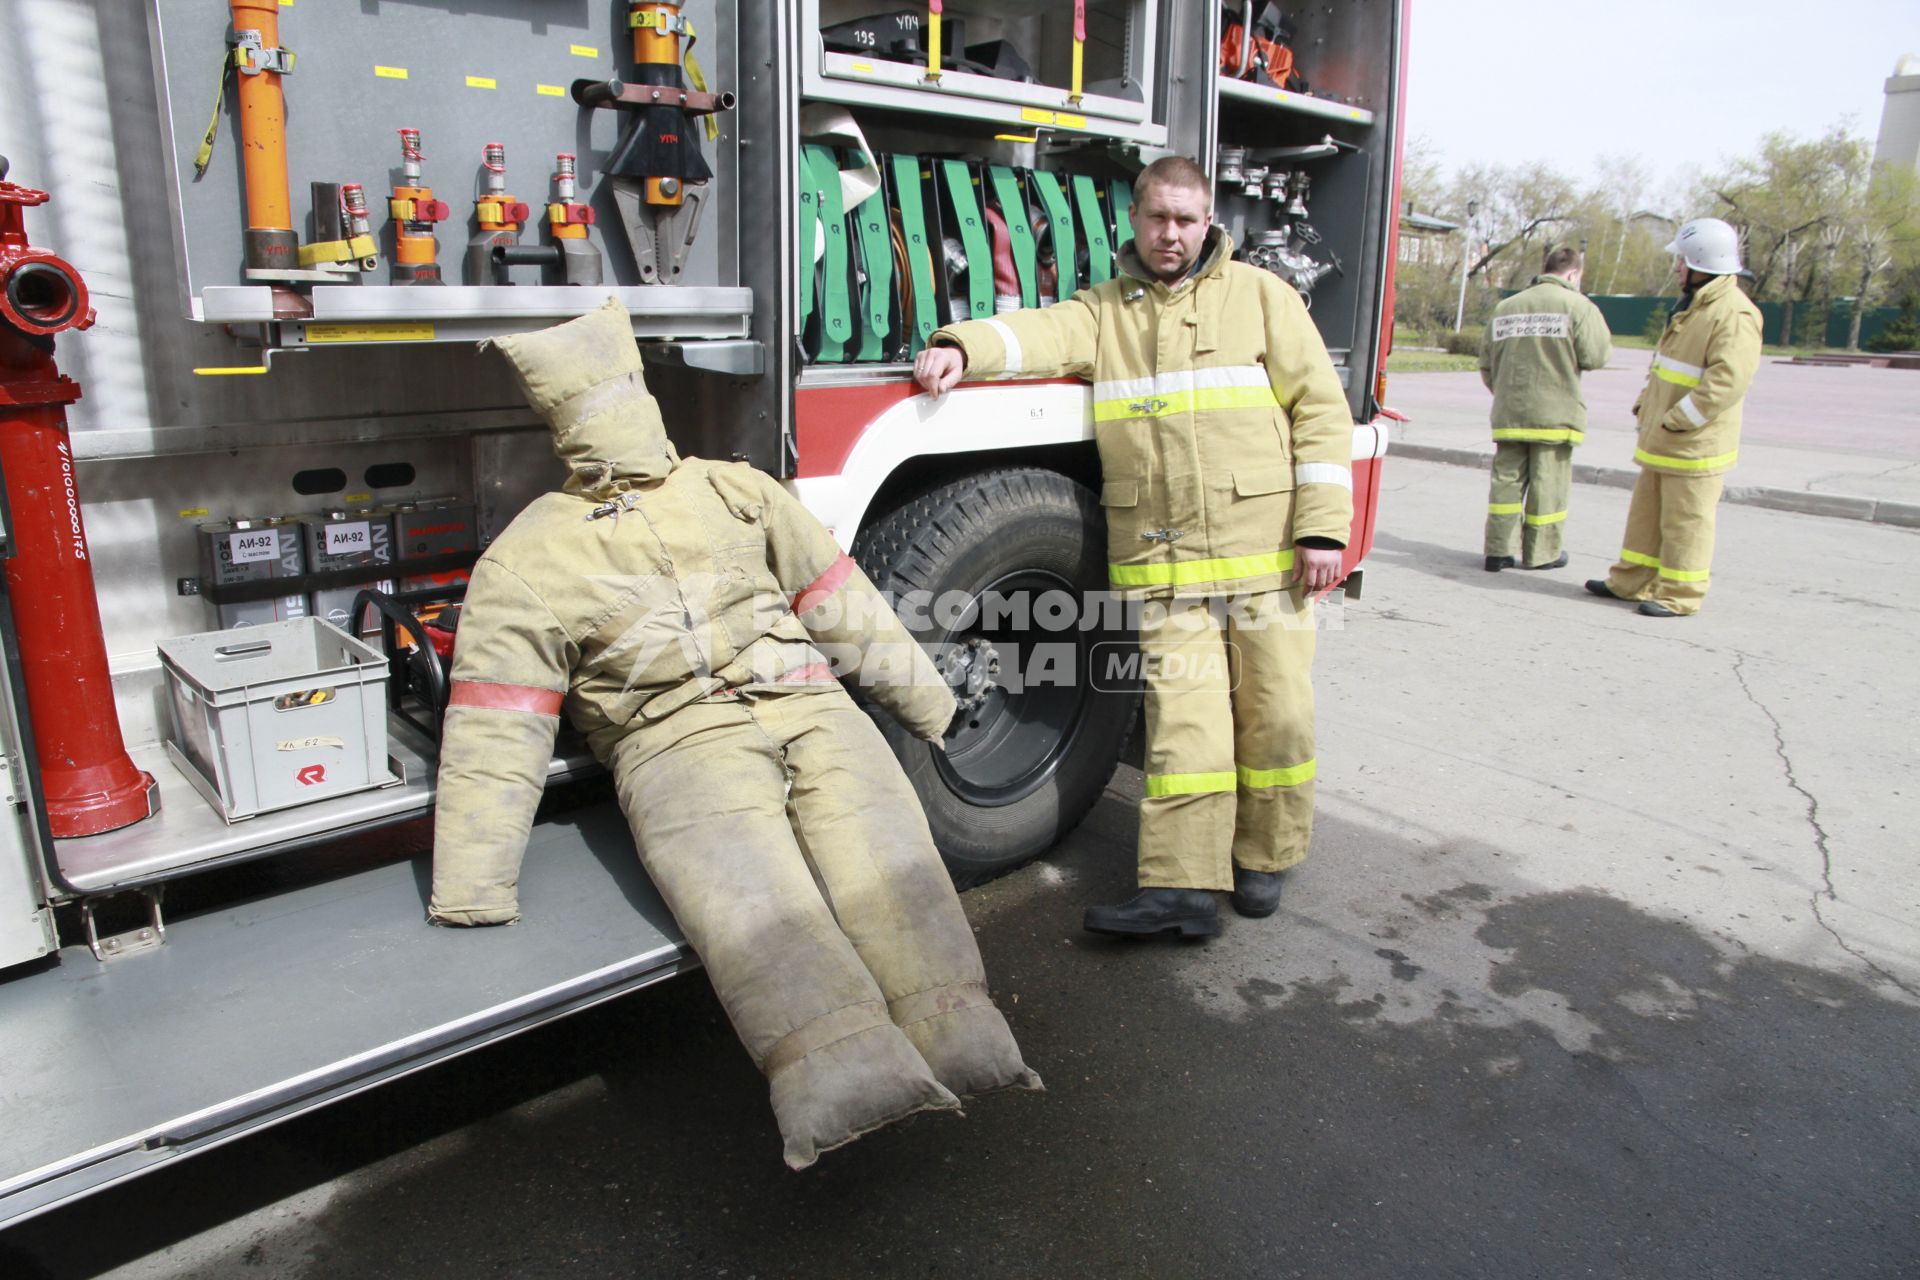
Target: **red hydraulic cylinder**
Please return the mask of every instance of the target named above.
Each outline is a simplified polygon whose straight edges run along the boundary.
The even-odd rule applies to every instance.
[[[50,832],[60,838],[91,835],[128,825],[150,815],[158,804],[153,777],[133,766],[119,728],[63,405],[79,399],[80,384],[60,374],[53,359],[54,334],[94,323],[85,283],[67,262],[26,242],[23,208],[45,202],[47,194],[0,180],[0,462],[9,510],[12,556],[4,562]]]

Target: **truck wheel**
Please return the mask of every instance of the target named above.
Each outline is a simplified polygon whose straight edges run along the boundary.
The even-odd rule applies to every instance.
[[[868,525],[856,539],[852,553],[878,587],[890,594],[909,629],[936,654],[961,706],[941,752],[910,736],[883,714],[876,716],[922,801],[935,840],[958,888],[1003,875],[1052,846],[1084,818],[1110,779],[1134,724],[1140,700],[1138,683],[1124,663],[1135,643],[1117,619],[1102,617],[1093,628],[1081,625],[1087,595],[1106,590],[1105,522],[1096,497],[1084,487],[1054,471],[1010,468],[969,477],[920,496]],[[1110,654],[1123,659],[1113,679],[1105,679]]]

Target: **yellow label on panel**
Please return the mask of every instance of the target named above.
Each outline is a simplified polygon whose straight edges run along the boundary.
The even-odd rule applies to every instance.
[[[341,498],[342,502],[350,503],[371,501],[372,496],[371,492],[361,493],[343,494]]]
[[[850,64],[852,70],[857,73],[868,74],[872,74],[877,70],[872,63],[858,62]]]
[[[572,55],[590,59],[599,59],[600,53],[597,47],[578,44],[570,44],[570,51]]]
[[[567,95],[565,89],[561,86],[549,84],[536,84],[536,94],[543,96],[562,97]]]
[[[1086,117],[1074,114],[1060,113],[1057,117],[1057,122],[1060,126],[1069,128],[1084,129],[1088,127]]]
[[[210,509],[203,507],[181,509],[178,514],[180,519],[194,519],[206,517],[210,514]]]
[[[192,371],[197,376],[263,375],[269,372],[269,366],[264,364],[255,366],[236,366],[194,367]]]
[[[1052,124],[1056,117],[1052,111],[1029,107],[1023,107],[1021,114],[1023,121],[1030,123],[1043,124]]]
[[[466,87],[492,90],[497,87],[496,82],[493,78],[469,75],[465,77]]]
[[[409,78],[408,69],[403,67],[376,65],[373,73],[379,78],[405,80]]]
[[[304,326],[305,340],[314,343],[399,342],[432,341],[435,335],[435,327],[430,323],[312,323]]]

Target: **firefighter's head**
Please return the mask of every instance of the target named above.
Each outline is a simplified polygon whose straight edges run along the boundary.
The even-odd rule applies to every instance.
[[[1137,253],[1147,269],[1164,282],[1173,283],[1185,277],[1199,256],[1212,220],[1212,191],[1205,173],[1196,163],[1184,157],[1165,157],[1145,167],[1134,182],[1131,216]]]

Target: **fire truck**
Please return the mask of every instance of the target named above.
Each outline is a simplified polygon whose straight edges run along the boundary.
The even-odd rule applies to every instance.
[[[1106,586],[1090,388],[1073,380],[967,383],[934,403],[910,379],[911,358],[939,324],[1062,299],[1115,273],[1134,174],[1163,154],[1198,158],[1240,255],[1302,291],[1344,383],[1356,425],[1347,593],[1355,596],[1377,509],[1406,50],[1406,0],[1191,5],[1165,0],[846,0],[324,5],[315,0],[13,0],[0,25],[0,467],[6,483],[0,732],[0,1222],[16,1220],[403,1074],[698,966],[644,875],[585,746],[563,732],[522,878],[526,920],[508,930],[446,930],[424,924],[424,830],[433,810],[445,613],[486,542],[563,473],[488,339],[552,325],[620,298],[682,454],[746,461],[785,480],[940,654],[961,709],[943,750],[896,742],[957,883],[974,883],[1032,859],[1080,820],[1105,788],[1138,714],[1138,687],[1094,671],[1098,650],[1126,640],[1105,622],[1044,631],[1039,614],[984,602],[1077,600]],[[1029,680],[1025,655],[1065,637],[1077,678]]]

